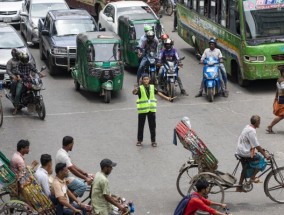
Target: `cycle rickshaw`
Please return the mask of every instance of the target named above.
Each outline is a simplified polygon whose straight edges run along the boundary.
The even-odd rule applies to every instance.
[[[21,214],[56,215],[55,210],[53,205],[50,199],[44,194],[42,189],[34,177],[32,172],[30,168],[26,168],[23,172],[22,176],[18,178],[16,176],[9,167],[10,166],[10,162],[0,150],[0,214]]]
[[[184,147],[192,152],[192,159],[190,158],[181,168],[176,182],[177,190],[181,196],[185,196],[195,190],[195,184],[197,180],[203,178],[207,180],[210,184],[209,188],[208,198],[215,202],[224,202],[225,191],[232,188],[242,187],[245,192],[250,192],[253,188],[253,183],[249,180],[247,178],[242,186],[236,183],[238,179],[235,177],[238,167],[240,166],[241,160],[239,156],[235,155],[238,162],[232,174],[228,173],[224,173],[218,170],[218,161],[205,144],[191,128],[191,126],[184,119],[175,127],[175,133],[174,144],[178,143],[176,137],[180,140]],[[266,151],[270,155],[270,159],[267,164],[267,168],[262,172],[258,173],[257,178],[259,178],[268,173],[264,181],[264,193],[273,201],[279,203],[284,203],[284,167],[278,167],[273,154]]]

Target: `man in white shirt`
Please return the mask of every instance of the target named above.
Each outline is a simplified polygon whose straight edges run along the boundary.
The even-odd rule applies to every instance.
[[[68,189],[70,189],[72,193],[73,192],[76,197],[82,197],[86,189],[86,187],[85,183],[81,180],[79,179],[82,179],[88,183],[86,184],[91,184],[93,180],[93,176],[84,171],[71,162],[68,152],[73,150],[72,149],[74,144],[74,140],[73,137],[68,136],[64,136],[62,144],[62,148],[58,150],[55,160],[56,164],[61,163],[65,163],[67,167],[70,172],[69,173],[67,178],[68,184]],[[72,175],[73,174],[78,177],[73,177]],[[70,174],[71,171],[72,174]]]
[[[203,64],[203,61],[207,58],[212,57],[218,59],[220,63],[219,64],[219,78],[221,83],[221,89],[223,93],[224,97],[226,97],[228,96],[227,85],[227,76],[225,68],[222,62],[223,61],[222,59],[223,57],[221,52],[220,49],[216,48],[217,43],[215,38],[210,38],[209,43],[209,48],[206,48],[199,62]],[[202,77],[201,85],[199,91],[199,93],[194,97],[201,97],[202,95],[203,90],[204,86],[203,78]]]
[[[256,132],[256,128],[259,128],[260,122],[260,116],[256,115],[253,115],[250,120],[251,124],[246,126],[243,130],[241,134],[238,139],[238,143],[237,147],[236,154],[244,160],[247,160],[244,162],[249,162],[249,160],[255,161],[260,158],[257,156],[256,155],[255,149],[265,157],[263,158],[270,159],[269,154],[268,156],[260,145],[257,139]],[[240,178],[239,185],[241,186],[237,187],[237,192],[242,192],[244,191],[242,187],[243,182],[245,177],[245,174],[244,163],[242,162],[243,169]],[[257,183],[260,181],[256,178],[256,175],[259,171],[259,169],[255,169],[253,174],[251,177],[251,181]]]
[[[41,186],[43,190],[44,193],[49,197],[50,197],[50,192],[49,179],[49,175],[52,174],[52,159],[50,155],[48,154],[42,154],[40,159],[41,165],[37,170],[34,175],[38,182]]]

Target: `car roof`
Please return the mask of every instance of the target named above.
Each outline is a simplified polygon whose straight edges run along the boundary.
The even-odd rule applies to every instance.
[[[120,41],[120,37],[116,34],[114,32],[106,31],[101,31],[99,32],[87,32],[78,34],[77,38],[82,41],[85,42],[88,40],[95,40],[99,41],[96,39],[107,40],[105,41],[109,40],[114,41],[116,40],[117,42]]]
[[[31,4],[44,3],[66,3],[65,0],[30,0]]]
[[[120,16],[119,20],[120,19],[126,19],[124,18],[131,20],[135,21],[135,20],[139,21],[137,20],[158,20],[158,18],[152,14],[150,13],[145,13],[141,14],[128,14]]]
[[[149,5],[142,1],[119,1],[117,2],[113,2],[109,4],[111,4],[118,8],[128,7],[135,6],[147,6]]]
[[[16,31],[11,25],[4,23],[0,23],[0,32],[16,32]]]
[[[66,9],[62,10],[52,10],[48,12],[53,16],[53,17],[55,20],[60,19],[72,19],[76,18],[85,19],[90,19],[91,17],[91,16],[86,10],[80,9],[75,9],[67,10],[69,9]]]

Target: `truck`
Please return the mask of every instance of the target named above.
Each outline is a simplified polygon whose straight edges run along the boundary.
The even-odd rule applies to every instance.
[[[92,16],[85,10],[81,10],[53,10],[49,11],[44,19],[39,19],[38,25],[39,33],[39,49],[40,59],[43,60],[47,59],[48,63],[49,71],[50,75],[55,75],[59,70],[59,68],[69,71],[71,67],[75,65],[76,55],[76,36],[80,33],[98,31],[98,27],[96,22]]]
[[[111,2],[121,1],[119,0],[66,0],[66,1],[70,8],[77,9],[84,9],[89,12],[92,16],[96,17],[96,21],[98,19],[99,13],[105,6],[107,4]]]

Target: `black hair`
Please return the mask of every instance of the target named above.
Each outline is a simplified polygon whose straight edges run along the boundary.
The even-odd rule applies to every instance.
[[[197,190],[197,192],[199,192],[204,189],[206,189],[209,185],[209,183],[204,179],[200,179],[196,182],[195,186]]]
[[[250,120],[251,124],[254,125],[260,120],[260,116],[256,115],[253,115]]]
[[[17,150],[18,152],[22,149],[30,145],[30,142],[27,140],[22,140],[24,139],[20,140],[17,144]]]
[[[51,155],[47,154],[42,154],[40,160],[42,166],[44,167],[45,166],[52,160]]]
[[[55,167],[55,171],[57,175],[60,171],[61,171],[66,167],[66,163],[57,163]]]
[[[74,139],[72,139],[74,138],[70,136],[66,136],[63,138],[62,145],[65,146],[66,146],[72,143]]]

